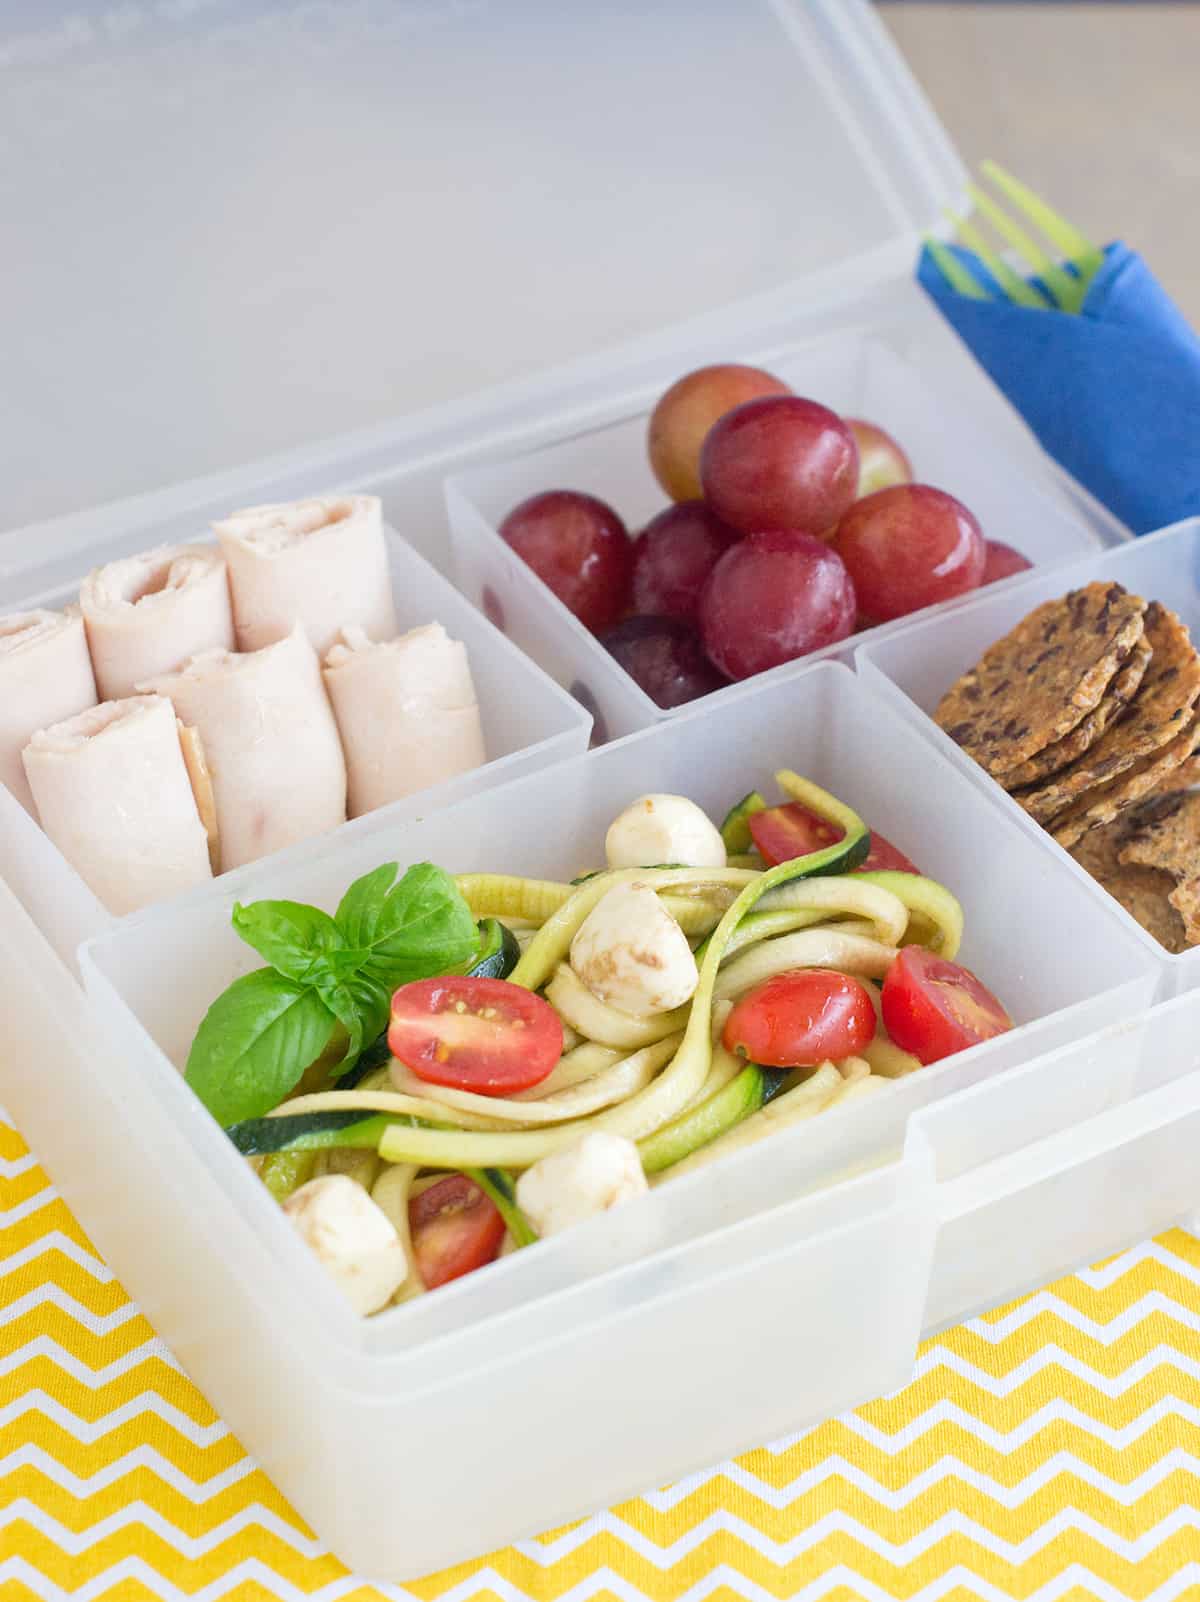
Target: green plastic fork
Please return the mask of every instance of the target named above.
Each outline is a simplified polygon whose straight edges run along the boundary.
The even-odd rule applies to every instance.
[[[1023,222],[1014,219],[987,190],[972,182],[968,191],[977,211],[1025,264],[1026,278],[992,248],[977,226],[948,209],[947,216],[955,224],[960,242],[973,251],[995,280],[989,285],[965,262],[934,237],[925,240],[931,257],[951,288],[963,295],[977,300],[994,300],[998,285],[1005,300],[1033,309],[1079,313],[1090,285],[1104,261],[1104,252],[1030,189],[990,159],[981,163],[980,172],[1023,217]],[[1022,222],[1038,229],[1061,259],[1056,262]]]

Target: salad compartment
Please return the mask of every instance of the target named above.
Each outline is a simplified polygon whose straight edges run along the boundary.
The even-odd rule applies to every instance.
[[[648,406],[607,424],[453,475],[446,481],[446,504],[460,584],[468,597],[596,715],[596,743],[678,715],[659,707],[497,533],[507,513],[527,498],[547,490],[569,489],[594,496],[612,506],[633,535],[671,503],[652,473],[646,445]],[[1052,567],[1116,538],[1109,523],[1095,519],[1061,493],[1051,464],[1034,449],[1023,451],[1008,440],[997,447],[987,410],[949,389],[928,365],[921,335],[899,323],[875,328],[846,330],[799,348],[741,358],[768,369],[799,394],[809,396],[845,416],[866,418],[893,433],[912,460],[916,480],[949,491],[974,511],[986,536],[1017,546],[1036,566]],[[911,620],[903,618],[760,675],[772,679],[823,659],[850,661],[859,641],[889,636]],[[735,686],[701,696],[699,704],[719,704]]]
[[[1195,641],[1200,641],[1200,519],[1192,519],[1050,572],[1020,574],[1002,593],[984,594],[956,608],[949,617],[919,621],[883,639],[863,642],[856,654],[856,666],[863,680],[934,747],[1005,808],[1022,829],[1040,838],[1072,875],[1091,883],[1089,875],[932,720],[941,696],[984,652],[1038,605],[1092,582],[1111,579],[1148,600],[1156,600],[1177,613]],[[1200,947],[1173,955],[1148,933],[1111,897],[1109,903],[1159,966],[1161,995],[1170,996],[1200,985]]]
[[[590,722],[584,710],[462,599],[462,595],[406,541],[389,529],[385,532],[398,626],[401,632],[436,620],[466,646],[479,703],[488,761],[482,766],[381,808],[394,818],[410,817],[587,749]],[[6,787],[0,784],[0,876],[13,888],[60,957],[71,964],[79,943],[114,921],[77,872]],[[67,581],[33,594],[0,586],[0,613],[66,605],[75,600],[86,566]],[[98,564],[155,542],[143,532],[131,548],[128,539],[95,552]],[[335,838],[352,837],[373,814],[340,825]],[[232,886],[243,869],[222,876]],[[278,854],[287,860],[295,846]]]
[[[714,814],[787,763],[841,795],[961,898],[967,923],[962,957],[1005,1001],[1023,1027],[897,1082],[844,1118],[815,1119],[376,1319],[358,1322],[175,1069],[208,1002],[254,960],[229,929],[232,887],[222,882],[124,921],[83,948],[88,1001],[55,1019],[53,1048],[65,1061],[53,1098],[31,1077],[3,1091],[32,1140],[62,1174],[100,1244],[180,1357],[299,1508],[358,1569],[395,1580],[609,1501],[902,1382],[926,1314],[938,1225],[955,1261],[941,1306],[972,1290],[970,1242],[954,1236],[938,1191],[1012,1153],[1086,1129],[1137,1092],[1140,1031],[1155,983],[1155,967],[1092,885],[1082,883],[839,665],[824,664],[591,753],[415,820],[376,817],[354,834],[324,839],[239,874],[237,898],[284,896],[332,907],[350,879],[385,859],[438,861],[450,869],[573,875],[595,863],[609,819],[647,788],[685,792]],[[448,1510],[442,1491],[469,1426],[486,1414],[490,1427],[472,1444],[479,1495]],[[329,1487],[360,1484],[365,1470],[373,1483],[406,1483],[404,1502],[386,1522],[372,1503]],[[971,1094],[992,1096],[1003,1117],[922,1125]],[[1049,1216],[1021,1269],[1072,1251]],[[994,1241],[997,1296],[1018,1270],[1002,1237]],[[1065,1170],[1088,1169],[1097,1153],[1085,1140],[1060,1156]],[[786,1385],[772,1359],[779,1328],[790,1330]],[[63,1131],[62,1095],[90,1115]],[[18,965],[7,982],[36,998],[40,988]],[[423,1474],[411,1477],[413,1441],[421,1442]],[[721,1407],[704,1403],[721,1372]],[[1106,1221],[1119,1232],[1120,1196]]]

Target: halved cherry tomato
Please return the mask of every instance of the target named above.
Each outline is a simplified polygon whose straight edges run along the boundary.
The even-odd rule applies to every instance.
[[[505,1095],[533,1087],[547,1077],[563,1052],[563,1024],[553,1007],[532,992],[502,979],[451,976],[419,981],[402,986],[393,994],[388,1039],[390,1052],[420,1078],[429,1082],[488,1095]]]
[[[750,815],[748,822],[753,841],[768,867],[823,849],[842,839],[844,831],[820,817],[798,802],[791,802]],[[855,872],[886,870],[919,873],[918,869],[907,856],[880,834],[872,830],[870,854]]]
[[[835,1061],[860,1052],[876,1034],[876,1014],[869,994],[858,980],[835,970],[801,969],[778,975],[742,996],[732,1009],[721,1036],[726,1049],[761,1065],[776,1067],[812,1066],[828,1059]]]
[[[474,1182],[459,1174],[450,1174],[409,1201],[409,1221],[414,1254],[421,1279],[427,1289],[433,1289],[494,1260],[499,1251],[505,1230],[504,1220],[490,1198]]]
[[[1014,1023],[996,997],[968,970],[918,945],[904,946],[889,970],[882,989],[882,1019],[893,1042],[926,1065],[1012,1029]]]

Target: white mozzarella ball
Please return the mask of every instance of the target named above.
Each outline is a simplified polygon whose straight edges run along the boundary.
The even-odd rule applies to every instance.
[[[702,809],[686,797],[667,794],[651,794],[636,800],[613,821],[606,836],[606,857],[610,868],[642,867],[669,864],[697,867],[726,867],[726,850],[719,831]]]
[[[392,1223],[363,1187],[345,1175],[333,1174],[315,1178],[297,1189],[283,1204],[283,1211],[359,1314],[366,1315],[383,1308],[407,1277],[407,1261],[404,1248]]]
[[[585,1136],[577,1145],[541,1159],[521,1175],[516,1188],[517,1203],[540,1236],[549,1236],[614,1207],[649,1189],[635,1143],[621,1136],[597,1131]]]
[[[603,896],[581,925],[572,942],[569,959],[575,974],[594,996],[616,1008],[637,1017],[652,1016],[681,1006],[691,998],[699,981],[696,962],[683,931],[650,887],[636,883],[616,885]]]

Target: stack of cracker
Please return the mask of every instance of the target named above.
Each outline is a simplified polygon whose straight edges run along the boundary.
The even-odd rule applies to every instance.
[[[938,724],[981,765],[1170,951],[1200,944],[1200,791],[1190,787],[1200,783],[1200,658],[1181,619],[1161,605],[1130,594],[1117,583],[1095,583],[1040,606],[987,652],[944,696],[935,713]]]

